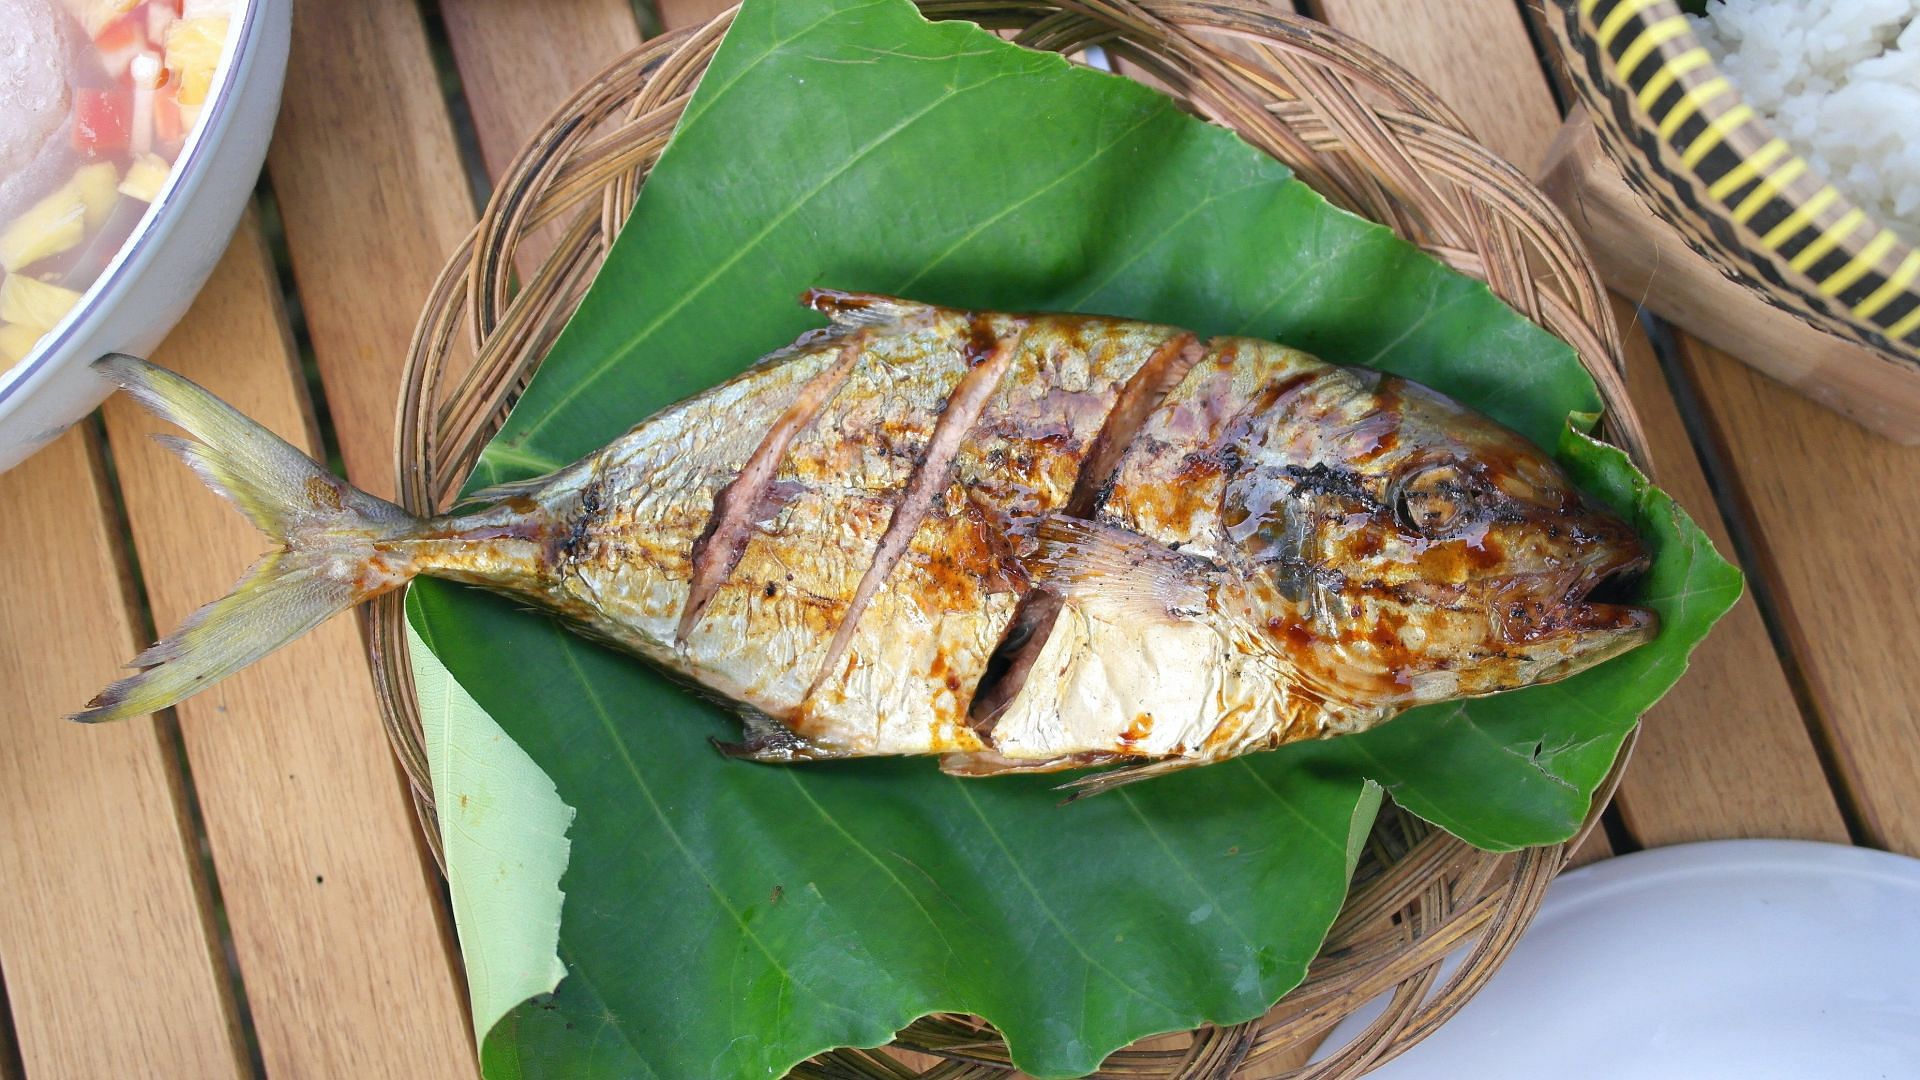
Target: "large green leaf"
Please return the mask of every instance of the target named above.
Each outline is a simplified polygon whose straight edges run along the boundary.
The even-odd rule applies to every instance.
[[[1150,1032],[1253,1018],[1298,980],[1339,906],[1382,782],[1402,804],[1476,844],[1500,849],[1563,839],[1576,827],[1633,721],[1683,670],[1686,654],[1738,594],[1738,576],[1662,493],[1568,424],[1597,412],[1600,398],[1568,348],[1381,228],[1330,207],[1276,162],[1142,87],[1015,47],[966,23],[926,24],[905,0],[748,0],[598,279],[476,473],[476,485],[535,474],[596,448],[660,405],[708,386],[818,322],[793,301],[810,284],[881,291],[963,306],[1093,311],[1281,339],[1333,359],[1400,371],[1474,404],[1556,451],[1587,488],[1632,516],[1657,553],[1647,599],[1666,619],[1660,641],[1574,680],[1467,705],[1412,713],[1364,736],[1303,745],[1061,807],[1046,778],[952,781],[923,759],[775,769],[723,761],[704,742],[738,730],[729,718],[641,666],[477,590],[420,582],[408,614],[440,662],[576,807],[559,942],[567,978],[485,1033],[484,1061],[490,1076],[765,1076],[832,1045],[873,1044],[932,1009],[979,1012],[1006,1032],[1018,1064],[1043,1077],[1087,1072],[1111,1049]],[[489,888],[483,869],[452,865],[454,894]]]

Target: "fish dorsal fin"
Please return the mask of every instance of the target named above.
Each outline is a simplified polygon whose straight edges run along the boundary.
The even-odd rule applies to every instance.
[[[811,288],[802,295],[802,304],[825,315],[839,326],[854,328],[897,324],[917,315],[934,310],[930,305],[878,294],[843,291],[823,288]]]
[[[1212,567],[1140,534],[1099,522],[1053,515],[1042,520],[1035,531],[1039,549],[1028,561],[1034,581],[1078,604],[1164,620],[1193,617],[1207,610]]]

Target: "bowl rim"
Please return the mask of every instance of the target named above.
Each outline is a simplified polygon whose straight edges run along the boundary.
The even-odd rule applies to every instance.
[[[238,0],[242,7],[235,27],[229,31],[209,92],[206,110],[190,134],[154,201],[150,203],[130,235],[68,313],[18,362],[0,372],[0,416],[7,412],[10,402],[36,386],[40,377],[61,365],[55,363],[111,303],[118,300],[147,268],[160,230],[156,227],[169,206],[179,197],[190,176],[198,176],[211,152],[215,131],[223,131],[234,107],[232,90],[242,63],[252,55],[251,44],[258,38],[260,12],[269,0]]]
[[[1838,187],[1748,104],[1694,32],[1693,22],[1675,0],[1560,0],[1567,35],[1569,76],[1588,103],[1604,141],[1634,189],[1651,201],[1694,247],[1776,305],[1862,342],[1897,363],[1920,366],[1920,253]],[[1649,170],[1673,190],[1664,191]]]

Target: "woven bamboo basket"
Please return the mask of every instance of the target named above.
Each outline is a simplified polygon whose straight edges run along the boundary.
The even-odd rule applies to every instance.
[[[1633,185],[1707,256],[1771,302],[1838,334],[1920,365],[1920,255],[1816,173],[1743,102],[1714,64],[1674,0],[1560,0],[1560,32],[1568,46],[1570,75],[1600,129],[1603,142]]]
[[[1581,214],[1604,269],[1636,259],[1626,253],[1671,234],[1739,288],[1674,267],[1651,292],[1646,304],[1753,365],[1877,431],[1909,444],[1920,444],[1920,253],[1834,187],[1764,121],[1721,74],[1674,0],[1559,0],[1547,7],[1547,21],[1561,45],[1567,73],[1597,131],[1599,145],[1644,207],[1622,219]],[[1552,178],[1548,189],[1575,188],[1572,204],[1606,203],[1592,178]],[[1613,282],[1631,295],[1646,292],[1647,267],[1634,267]],[[1824,335],[1806,335],[1763,309],[1747,314],[1748,298],[1766,304]],[[1692,298],[1664,295],[1678,289],[1698,291]]]
[[[1469,138],[1457,117],[1411,76],[1370,48],[1321,24],[1275,12],[1259,0],[922,0],[928,17],[966,19],[1012,35],[1022,45],[1072,54],[1094,45],[1165,89],[1194,113],[1233,128],[1337,203],[1391,226],[1449,265],[1488,282],[1509,304],[1573,344],[1609,406],[1602,433],[1647,467],[1643,437],[1626,394],[1620,349],[1601,283],[1569,226],[1520,172]],[[478,225],[443,270],[416,330],[398,409],[397,475],[400,502],[415,512],[446,506],[589,284],[731,20],[731,11],[704,26],[657,37],[615,64],[568,100],[501,179]],[[1167,1078],[1277,1076],[1335,1024],[1375,997],[1390,995],[1386,1010],[1359,1035],[1317,1064],[1284,1072],[1287,1077],[1355,1077],[1404,1051],[1453,1015],[1499,966],[1537,910],[1547,885],[1595,823],[1618,781],[1618,763],[1574,842],[1502,855],[1481,852],[1391,806],[1382,810],[1342,912],[1305,982],[1258,1021],[1150,1040],[1112,1055],[1100,1075]],[[795,1076],[986,1078],[1011,1074],[1004,1042],[974,1017],[937,1014],[912,1023],[893,1045],[935,1060],[839,1050],[802,1064]],[[413,786],[426,838],[438,855],[439,837],[398,597],[388,596],[373,611],[370,644],[392,744]],[[1443,982],[1440,960],[1464,947],[1466,960]]]

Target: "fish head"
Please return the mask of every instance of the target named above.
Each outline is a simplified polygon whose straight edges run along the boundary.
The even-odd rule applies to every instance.
[[[1394,708],[1481,695],[1564,678],[1649,641],[1658,631],[1654,612],[1620,601],[1651,561],[1642,541],[1625,521],[1582,495],[1556,463],[1518,434],[1430,389],[1400,378],[1354,369],[1336,369],[1271,401],[1240,470],[1224,491],[1225,521],[1244,580],[1242,613],[1319,696]]]

